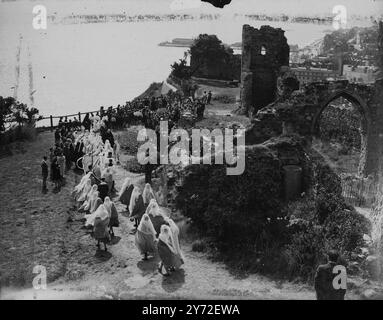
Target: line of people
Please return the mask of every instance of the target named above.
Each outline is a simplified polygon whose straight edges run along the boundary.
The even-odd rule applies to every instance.
[[[83,138],[88,151],[83,157],[82,162],[88,169],[78,185],[74,189],[72,195],[78,204],[79,207],[78,212],[85,212],[85,227],[92,229],[92,235],[97,241],[97,247],[100,248],[100,243],[104,243],[104,248],[107,252],[107,245],[114,236],[114,232],[113,228],[119,226],[119,221],[117,209],[111,198],[115,192],[114,182],[115,164],[113,153],[113,149],[107,139],[104,144],[99,134],[95,134],[93,132]]]
[[[95,120],[103,121],[109,129],[124,128],[127,124],[143,123],[145,127],[155,129],[159,124],[159,120],[168,120],[172,125],[176,125],[184,112],[190,112],[196,115],[197,119],[202,120],[206,104],[210,104],[211,96],[211,92],[207,93],[205,91],[201,98],[185,97],[177,92],[169,91],[169,94],[148,98],[137,98],[132,101],[128,101],[123,105],[118,105],[115,109],[111,106],[105,110],[103,106],[95,113],[87,113],[81,123],[77,119],[75,127],[72,122],[63,121],[60,117],[59,126],[60,129],[62,125],[67,126],[72,130],[79,130],[79,127],[84,128],[89,131]],[[103,140],[108,139],[113,144],[111,137],[104,138],[104,134],[101,129],[101,133]],[[97,125],[94,129],[97,131]],[[57,133],[61,132],[61,128]]]
[[[154,257],[158,255],[161,261],[158,268],[159,272],[165,276],[169,275],[174,271],[180,268],[184,263],[184,259],[179,242],[179,229],[175,222],[163,212],[159,206],[152,188],[150,184],[146,183],[142,194],[140,188],[134,184],[129,177],[124,182],[119,194],[119,201],[127,206],[127,210],[129,214],[130,219],[135,222],[135,243],[144,260],[148,260],[149,256]],[[165,268],[165,273],[162,272]]]
[[[92,229],[92,235],[97,242],[98,249],[103,242],[105,252],[107,248],[107,244],[113,239],[114,234],[113,228],[120,226],[119,218],[115,203],[111,199],[116,192],[114,181],[115,164],[114,151],[109,141],[103,142],[100,134],[93,131],[93,125],[90,132],[82,137],[86,152],[82,160],[83,164],[88,170],[74,189],[72,194],[79,206],[79,212],[85,212],[85,227]],[[134,232],[136,246],[142,255],[144,260],[158,255],[161,260],[159,270],[161,274],[168,275],[183,264],[184,260],[179,243],[179,229],[172,219],[166,216],[160,208],[153,190],[150,184],[146,184],[142,193],[139,187],[133,183],[131,179],[127,177],[118,195],[118,199],[121,203],[126,205],[129,217],[134,224]],[[165,267],[166,273],[162,272]],[[92,123],[95,124],[97,120]]]

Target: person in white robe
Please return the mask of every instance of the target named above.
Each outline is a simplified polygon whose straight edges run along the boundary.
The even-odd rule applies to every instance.
[[[102,203],[95,213],[94,219],[91,219],[87,220],[88,226],[93,226],[93,236],[97,241],[97,247],[100,248],[100,242],[103,242],[105,251],[107,251],[107,249],[106,244],[110,241],[110,237],[108,229],[110,218],[108,213],[104,205]]]
[[[108,212],[110,218],[109,225],[109,231],[112,237],[114,237],[114,232],[113,227],[119,227],[119,223],[118,212],[115,205],[110,199],[111,198],[107,197],[104,200],[104,205]]]
[[[160,264],[157,270],[162,274],[163,267],[165,267],[166,273],[162,275],[169,276],[173,271],[174,271],[180,268],[180,266],[184,263],[182,259],[175,249],[175,245],[172,233],[170,227],[166,225],[161,225],[161,231],[159,236],[157,245],[158,251],[159,256],[161,260]]]
[[[129,205],[129,214],[130,220],[135,222],[134,224],[135,228],[137,228],[140,220],[145,212],[145,207],[143,201],[142,195],[140,189],[136,186],[134,186],[131,197]]]
[[[169,217],[165,217],[165,221],[169,224],[171,232],[172,232],[173,242],[175,251],[180,257],[182,261],[183,263],[184,261],[184,257],[182,252],[180,248],[179,239],[179,229],[175,222],[170,218]]]
[[[127,210],[128,209],[130,202],[131,197],[134,187],[131,180],[133,180],[131,178],[127,177],[124,181],[122,187],[119,192],[119,201],[123,204],[127,206]]]
[[[109,214],[104,204],[101,204],[97,209],[95,212],[86,216],[85,227],[93,227],[96,217],[102,217],[102,221],[103,220],[106,218],[110,219],[109,218]]]
[[[111,193],[114,187],[113,171],[112,170],[110,167],[107,167],[104,171],[101,176],[101,178],[105,178],[105,182],[107,183],[109,191],[109,195]]]
[[[80,213],[82,211],[88,211],[90,208],[91,202],[94,198],[96,196],[98,197],[97,191],[98,187],[96,184],[92,186],[90,190],[86,196],[85,200],[79,209]]]
[[[152,199],[149,204],[147,208],[145,213],[148,214],[156,231],[156,235],[159,236],[162,225],[166,225],[167,223],[164,215],[156,200]]]
[[[141,219],[140,223],[137,229],[137,233],[135,235],[135,243],[140,252],[143,256],[143,260],[147,260],[149,255],[154,256],[156,251],[155,244],[156,232],[148,214],[144,214]]]
[[[87,212],[88,210],[90,214],[94,213],[103,202],[99,196],[99,192],[97,191],[92,197],[92,199],[90,201],[88,206],[84,208]]]
[[[109,140],[107,139],[105,142],[105,144],[103,150],[104,154],[107,155],[108,155],[109,152],[111,152],[113,156],[113,149],[111,145]]]
[[[115,139],[114,148],[114,153],[115,161],[117,164],[121,164],[120,163],[121,147],[119,141],[118,142],[119,138],[119,137],[118,135],[116,141]]]
[[[145,206],[148,206],[150,202],[152,199],[156,199],[155,195],[151,186],[149,183],[146,183],[144,188],[142,196],[143,196],[143,199]]]
[[[88,179],[85,184],[85,185],[80,194],[78,198],[77,197],[77,201],[82,203],[83,202],[86,200],[86,197],[89,192],[91,189],[92,188],[91,181],[92,180]]]
[[[73,189],[72,195],[76,200],[79,195],[80,195],[86,183],[86,181],[90,179],[91,173],[88,173],[82,177],[79,184],[75,186],[74,191]]]

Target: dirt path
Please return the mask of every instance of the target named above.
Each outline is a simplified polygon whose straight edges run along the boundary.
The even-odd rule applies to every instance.
[[[68,174],[66,186],[57,194],[50,192],[44,197],[40,192],[39,166],[40,157],[52,141],[53,134],[47,133],[39,136],[38,141],[29,144],[25,154],[19,154],[0,160],[2,178],[7,180],[7,188],[0,187],[0,195],[8,200],[6,209],[2,207],[0,221],[2,228],[0,262],[3,287],[1,293],[1,299],[23,298],[74,299],[98,298],[103,299],[194,299],[314,299],[315,295],[311,287],[284,282],[277,282],[258,275],[252,275],[243,279],[237,279],[220,263],[212,262],[202,253],[192,252],[190,243],[181,240],[181,247],[185,256],[185,263],[182,269],[169,277],[163,277],[157,270],[157,258],[143,262],[134,242],[134,237],[130,232],[133,225],[126,216],[124,206],[116,201],[117,208],[120,213],[120,227],[115,229],[116,238],[106,252],[97,250],[95,241],[83,227],[83,215],[76,212],[74,203],[70,196],[70,192],[80,177],[72,172]],[[30,289],[33,277],[32,268],[37,264],[46,266],[49,280],[47,290],[17,289],[11,286],[16,283]],[[132,174],[118,166],[115,180],[117,191],[121,186],[125,177],[131,176],[141,183],[144,179],[143,175]],[[16,269],[23,277],[21,282],[12,281]],[[122,162],[126,159],[127,155],[123,155]]]

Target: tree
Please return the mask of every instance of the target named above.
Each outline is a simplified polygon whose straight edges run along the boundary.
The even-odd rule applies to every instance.
[[[230,47],[225,47],[222,42],[218,39],[216,35],[200,34],[190,49],[189,52],[191,56],[191,75],[195,75],[203,77],[218,78],[223,78],[223,73],[227,73],[227,68],[229,68],[233,58],[233,51]]]
[[[15,99],[11,97],[3,98],[1,95],[0,98],[0,132],[3,132],[5,129],[5,124],[9,119],[12,113],[12,107],[15,102]]]
[[[0,96],[0,132],[5,132],[5,125],[8,121],[8,123],[14,122],[21,126],[24,124],[34,125],[37,120],[42,116],[38,117],[39,111],[38,109],[34,107],[30,108],[25,104],[21,103],[17,101],[12,97],[4,98]]]
[[[190,68],[187,64],[185,57],[184,59],[179,59],[179,63],[175,62],[171,65],[171,70],[172,68],[171,75],[172,76],[173,76],[180,79],[189,79],[191,74],[190,72]]]

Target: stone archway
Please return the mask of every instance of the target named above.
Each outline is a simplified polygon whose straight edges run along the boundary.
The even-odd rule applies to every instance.
[[[289,133],[294,132],[305,137],[310,141],[317,133],[319,118],[329,103],[338,97],[344,97],[358,106],[362,117],[363,143],[362,152],[363,156],[360,162],[359,172],[364,175],[374,174],[383,169],[383,79],[379,79],[373,84],[367,84],[351,83],[347,80],[325,81],[312,83],[305,86],[298,91],[293,92],[286,96],[279,97],[277,100],[258,111],[253,126],[246,131],[246,143],[260,143],[259,140],[265,141],[276,134]]]
[[[319,135],[319,123],[324,110],[328,107],[330,103],[341,97],[346,99],[356,105],[361,116],[361,144],[359,166],[359,170],[358,170],[360,174],[370,174],[368,166],[370,162],[371,155],[369,153],[370,150],[369,145],[371,138],[370,134],[371,132],[371,113],[369,108],[367,104],[356,92],[352,92],[348,90],[340,90],[331,93],[320,105],[319,109],[315,112],[311,126],[311,136],[315,137]]]

